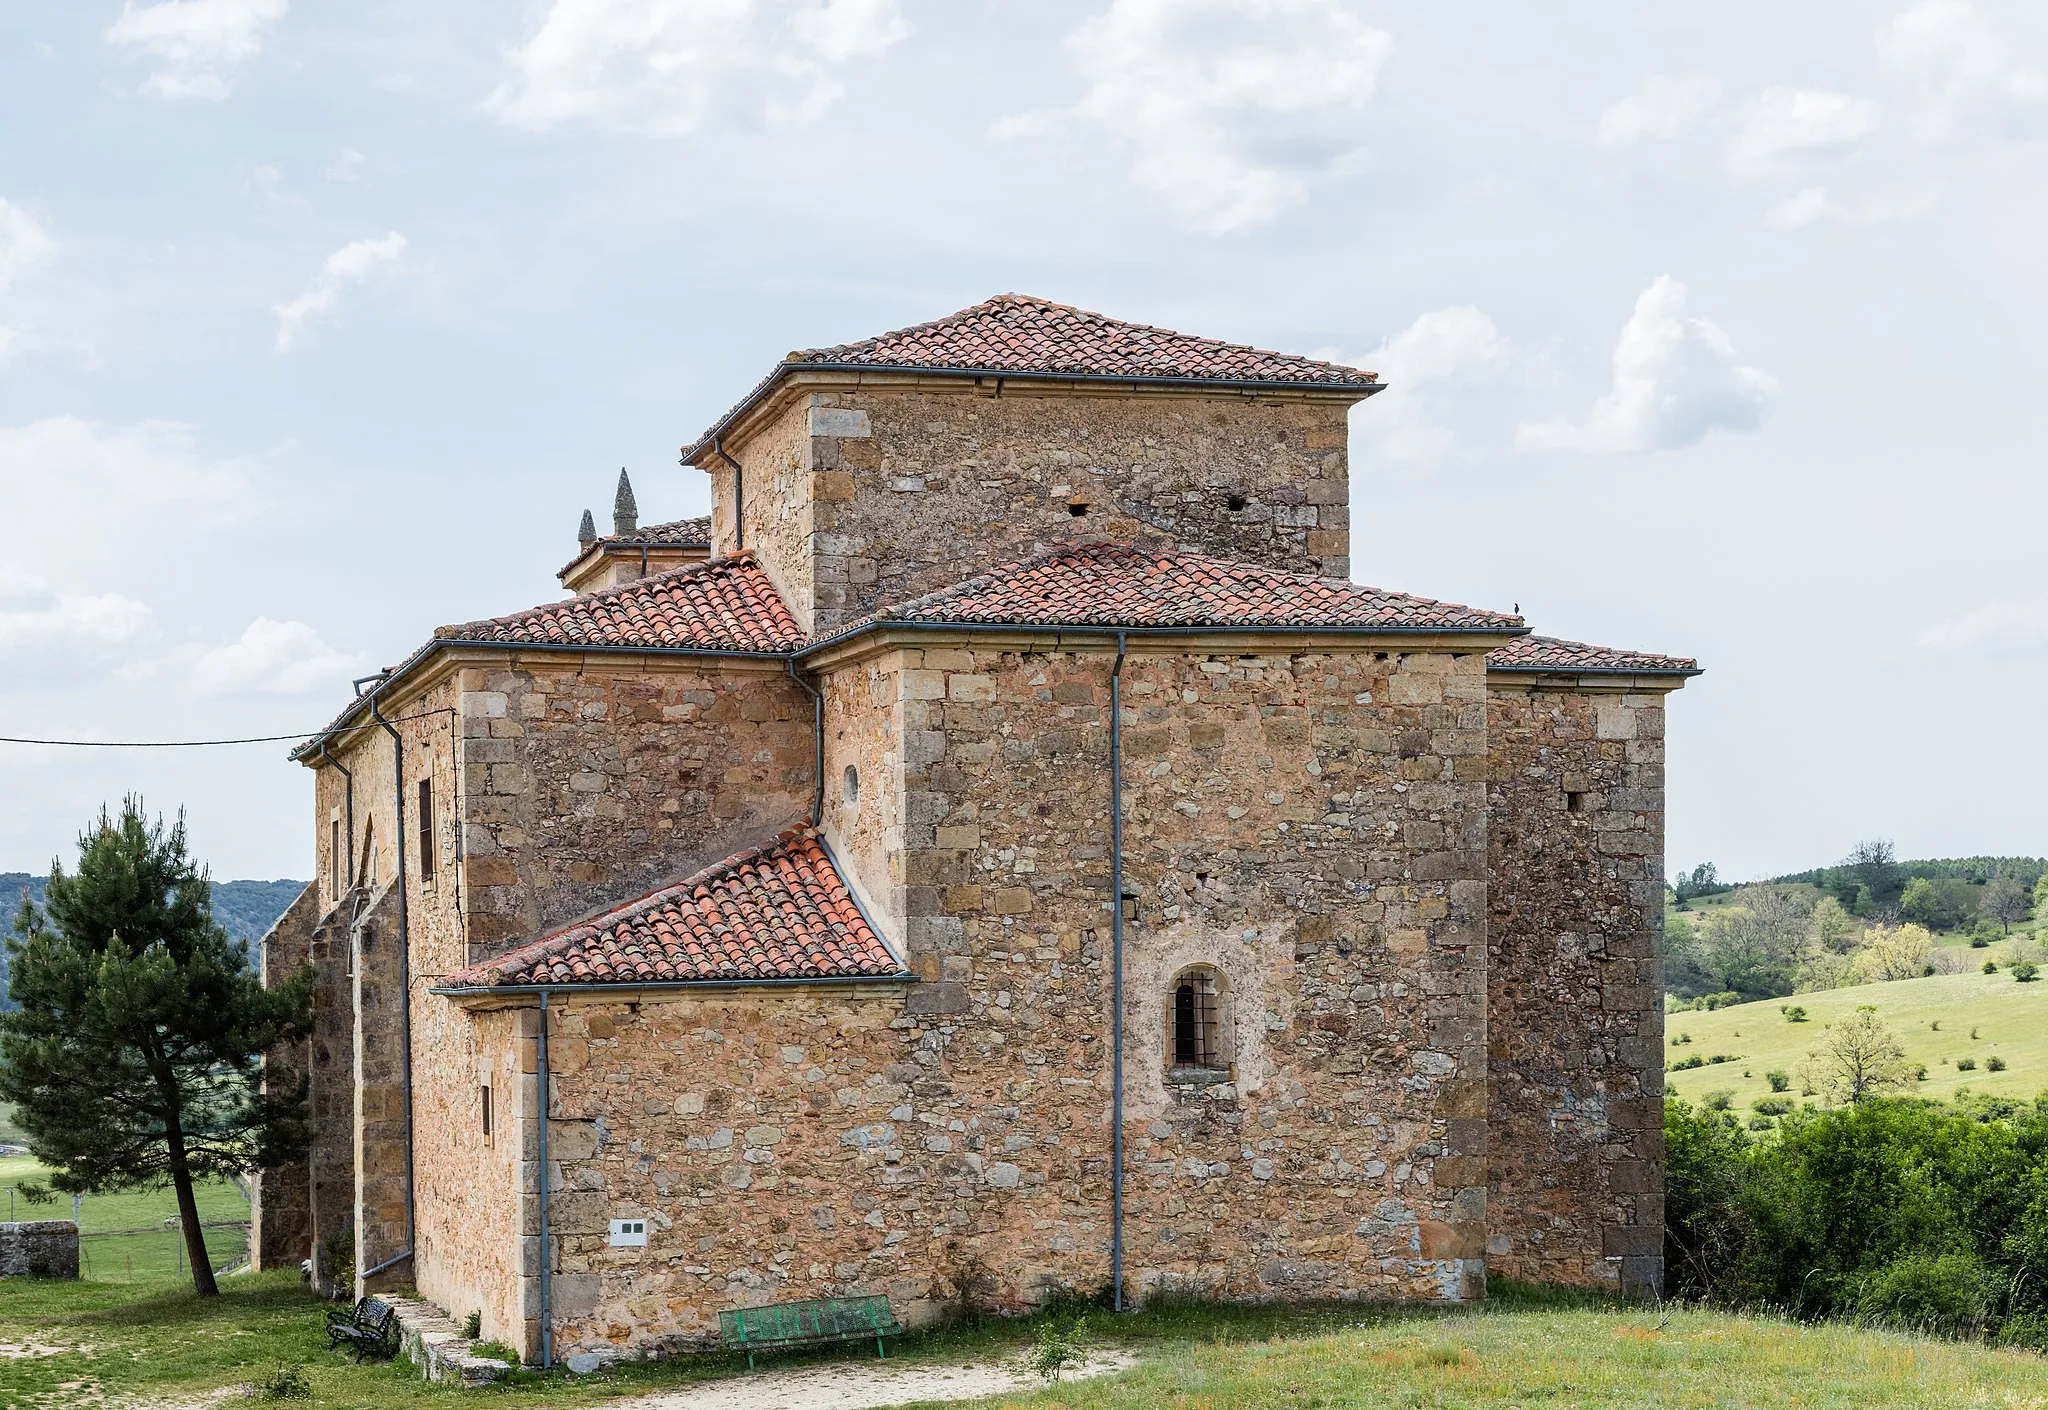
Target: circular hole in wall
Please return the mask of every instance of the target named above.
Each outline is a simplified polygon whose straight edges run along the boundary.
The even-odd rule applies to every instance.
[[[858,803],[860,784],[858,770],[854,765],[848,764],[843,771],[842,780],[842,793],[844,801],[848,804]]]

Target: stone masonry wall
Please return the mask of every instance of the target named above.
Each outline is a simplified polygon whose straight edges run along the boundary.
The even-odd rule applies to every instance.
[[[503,669],[465,668],[461,674],[461,818],[468,961],[480,960],[514,942],[687,874],[788,826],[810,809],[813,785],[812,702],[780,662],[708,659],[535,656]]]
[[[285,1165],[255,1172],[251,1213],[250,1260],[255,1269],[267,1269],[295,1266],[310,1256],[313,1244],[308,1161],[302,1158]],[[257,949],[260,976],[266,987],[278,987],[311,963],[313,932],[320,918],[320,888],[317,883],[309,885],[262,937]],[[276,1048],[266,1055],[262,1079],[266,1093],[288,1093],[308,1078],[310,1048],[305,1041]]]
[[[1653,1292],[1660,1286],[1663,1227],[1661,928],[1662,923],[1664,714],[1662,694],[1538,689],[1499,681],[1490,696],[1490,862],[1489,991],[1491,1163],[1488,1262],[1491,1271],[1519,1279]]]
[[[1011,383],[1000,396],[983,395],[964,379],[928,379],[911,391],[901,384],[801,395],[732,454],[745,466],[747,538],[807,629],[820,634],[856,619],[883,602],[903,600],[1071,538],[1109,538],[1154,543],[1340,579],[1350,573],[1346,406],[1336,401],[1271,401],[1232,396],[1111,396],[1039,391]],[[714,464],[714,490],[722,507],[730,497],[731,470]]]
[[[309,938],[309,956],[316,969],[312,1032],[308,1045],[310,1147],[307,1162],[310,1249],[300,1255],[314,1259],[314,1286],[323,1296],[333,1293],[335,1267],[326,1245],[330,1239],[352,1244],[355,1232],[355,1026],[352,934],[354,915],[368,897],[351,891],[321,917]]]
[[[560,1233],[557,1349],[645,1349],[711,1334],[719,1308],[803,1297],[885,1291],[914,1320],[959,1297],[1020,1308],[1056,1286],[1098,1287],[1108,1275],[1109,1199],[1107,651],[1022,653],[944,647],[837,667],[829,696],[901,715],[904,935],[923,982],[899,999],[886,988],[570,1002],[554,1020],[553,1220]],[[1229,1297],[1328,1296],[1471,1298],[1482,1292],[1485,1201],[1485,688],[1479,655],[1358,653],[1132,657],[1127,667],[1127,952],[1127,1271],[1134,1287],[1188,1286]],[[1190,962],[1222,971],[1234,1055],[1227,1082],[1168,1082],[1165,1058],[1166,991]],[[827,779],[878,734],[828,725]],[[603,1239],[610,1218],[650,1219],[648,1248],[612,1248]]]

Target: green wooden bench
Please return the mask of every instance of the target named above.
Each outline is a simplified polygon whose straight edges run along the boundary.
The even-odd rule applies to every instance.
[[[745,1350],[750,1370],[754,1367],[754,1352],[874,1338],[879,1358],[885,1359],[884,1336],[901,1334],[886,1296],[808,1300],[720,1312],[721,1337],[727,1344]]]

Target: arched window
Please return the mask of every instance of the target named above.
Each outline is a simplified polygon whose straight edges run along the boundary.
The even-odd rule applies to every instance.
[[[1227,1067],[1218,977],[1215,971],[1203,965],[1182,971],[1174,980],[1170,1006],[1170,1041],[1169,1066],[1175,1072],[1198,1073],[1219,1072]]]

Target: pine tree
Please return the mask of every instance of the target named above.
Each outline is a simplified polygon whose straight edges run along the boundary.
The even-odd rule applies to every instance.
[[[309,1029],[312,979],[310,967],[276,989],[265,989],[243,950],[212,918],[209,877],[189,859],[183,818],[170,828],[145,818],[139,799],[129,798],[116,819],[104,813],[82,834],[76,875],[55,864],[41,914],[24,904],[7,947],[14,1012],[0,1015],[0,1091],[58,1189],[75,1194],[168,1185],[174,1189],[197,1293],[217,1293],[194,1198],[194,1181],[274,1165],[305,1149],[304,1090],[265,1092],[261,1054]]]

